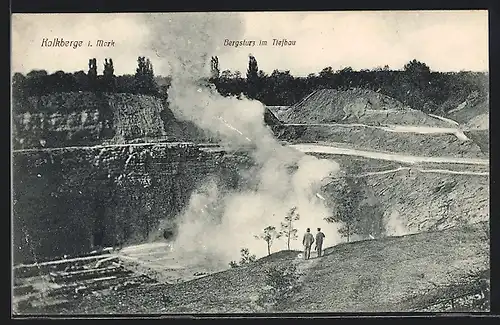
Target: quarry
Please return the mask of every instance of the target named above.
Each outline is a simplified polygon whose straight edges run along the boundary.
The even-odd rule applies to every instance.
[[[462,11],[433,13],[394,11],[325,12],[98,13],[12,15],[11,142],[11,318],[104,317],[214,317],[219,314],[276,316],[315,313],[477,313],[490,312],[490,150],[489,125],[488,12]],[[78,39],[89,28],[92,39],[82,46],[64,40]],[[46,47],[33,47],[33,39],[41,39]],[[464,37],[449,38],[450,31]]]
[[[405,108],[394,100],[374,92],[355,90],[342,92],[333,90],[313,93],[292,107],[264,108],[262,122],[279,144],[299,157],[303,155],[336,162],[338,171],[321,179],[312,201],[324,202],[331,210],[346,194],[342,184],[347,180],[354,182],[359,200],[355,203],[361,212],[360,233],[352,235],[349,243],[335,234],[336,228],[326,223],[322,227],[331,238],[324,258],[301,262],[294,250],[277,252],[245,266],[229,269],[228,260],[212,254],[209,237],[200,242],[195,250],[182,250],[175,240],[181,230],[174,219],[190,208],[201,183],[211,177],[219,193],[255,188],[252,171],[261,169],[251,146],[228,147],[195,126],[178,118],[158,100],[151,96],[122,94],[63,93],[31,98],[22,105],[44,107],[42,114],[25,113],[14,115],[13,192],[13,306],[15,313],[34,314],[249,312],[266,311],[255,302],[264,283],[264,269],[277,265],[294,264],[303,272],[300,295],[292,297],[286,311],[397,311],[453,310],[459,301],[485,299],[489,278],[488,231],[489,209],[489,156],[465,129],[444,120]],[[309,301],[316,290],[325,290],[322,301]],[[310,105],[326,116],[308,115]],[[60,114],[60,107],[71,107],[74,113]],[[369,284],[368,289],[360,290],[362,283]],[[306,164],[299,158],[294,164]]]

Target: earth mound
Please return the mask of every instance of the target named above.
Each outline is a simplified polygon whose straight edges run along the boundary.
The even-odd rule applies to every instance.
[[[440,127],[450,127],[450,123],[430,116],[420,111],[411,109],[395,99],[368,89],[363,89],[355,88],[348,90],[322,89],[313,92],[287,110],[282,112],[279,117],[286,123],[291,124],[338,123],[361,123],[369,125],[391,124],[408,125],[416,125]]]
[[[489,128],[489,115],[488,113],[484,113],[477,116],[473,118],[465,125],[466,129],[473,130],[488,130]]]

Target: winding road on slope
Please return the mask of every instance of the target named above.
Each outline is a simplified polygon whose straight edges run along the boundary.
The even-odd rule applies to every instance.
[[[462,164],[485,165],[489,165],[489,159],[469,158],[445,157],[430,157],[406,155],[395,153],[388,153],[382,152],[361,150],[349,148],[343,148],[334,146],[320,145],[312,143],[310,144],[292,144],[291,147],[305,153],[319,153],[343,155],[350,155],[383,160],[394,161],[413,164],[416,163],[451,163]]]
[[[393,173],[404,170],[411,171],[415,170],[419,172],[426,173],[436,173],[447,174],[468,175],[485,176],[489,176],[489,172],[485,172],[463,171],[456,171],[444,169],[424,169],[420,168],[404,167],[400,166],[400,167],[394,169],[372,172],[368,172],[354,176],[358,178],[374,175],[379,175]]]
[[[429,134],[452,134],[456,136],[459,140],[465,141],[470,140],[463,132],[462,130],[456,128],[434,127],[419,126],[403,125],[393,125],[389,124],[383,125],[369,125],[357,123],[341,124],[343,123],[310,123],[306,124],[298,123],[287,123],[283,126],[313,126],[336,127],[357,127],[372,128],[381,130],[389,132],[404,133]]]

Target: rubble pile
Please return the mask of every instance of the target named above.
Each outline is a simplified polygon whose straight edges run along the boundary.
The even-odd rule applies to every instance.
[[[14,312],[29,313],[30,309],[42,307],[48,309],[66,304],[72,300],[78,299],[88,295],[101,295],[111,291],[119,291],[135,287],[153,284],[157,282],[145,275],[127,269],[116,254],[108,251],[99,255],[70,258],[27,265],[19,265],[14,268],[14,287],[13,292]]]

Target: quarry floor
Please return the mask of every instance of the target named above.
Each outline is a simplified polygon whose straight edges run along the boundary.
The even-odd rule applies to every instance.
[[[144,267],[167,273],[172,277],[186,275],[187,282],[168,284],[152,280],[121,290],[103,290],[78,294],[72,292],[49,305],[40,303],[18,310],[20,314],[111,314],[214,313],[269,312],[255,302],[266,285],[265,270],[273,266],[295,265],[301,274],[299,290],[284,303],[283,312],[382,312],[419,311],[436,304],[442,299],[478,294],[478,289],[466,281],[469,272],[480,272],[489,269],[489,242],[486,236],[487,224],[481,223],[474,225],[418,234],[341,244],[326,249],[323,257],[317,258],[314,253],[311,260],[303,260],[297,251],[281,251],[247,265],[206,275],[194,272],[196,268],[186,268],[178,263],[175,271],[175,263],[169,257],[169,250],[166,244],[141,245],[124,249],[118,256],[134,256]]]

